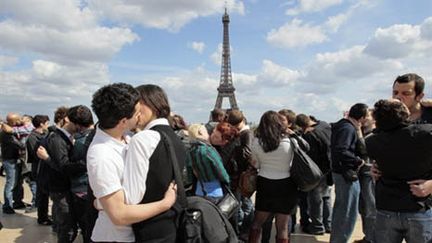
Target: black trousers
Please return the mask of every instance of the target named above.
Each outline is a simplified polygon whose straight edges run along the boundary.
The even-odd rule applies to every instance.
[[[37,183],[36,190],[36,202],[37,210],[38,222],[40,222],[48,220],[48,214],[49,198],[49,194],[47,189],[44,189],[40,183],[36,182]]]
[[[70,192],[50,192],[50,196],[53,202],[53,210],[54,210],[53,214],[55,215],[54,220],[57,227],[57,233],[58,243],[71,243],[75,240],[77,233],[77,226],[72,216],[71,211],[72,196]]]

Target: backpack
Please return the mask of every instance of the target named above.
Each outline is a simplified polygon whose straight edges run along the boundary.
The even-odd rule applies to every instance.
[[[237,236],[231,224],[226,217],[215,204],[201,197],[194,196],[186,197],[176,156],[170,138],[163,132],[159,130],[162,139],[168,150],[170,155],[170,159],[173,165],[174,175],[178,190],[178,199],[174,207],[178,214],[177,223],[178,227],[177,232],[177,242],[186,243],[231,243],[238,242]]]
[[[230,222],[215,204],[201,197],[196,196],[187,197],[187,206],[183,211],[180,217],[179,227],[177,233],[177,242],[192,243],[231,243],[238,242],[237,236]]]

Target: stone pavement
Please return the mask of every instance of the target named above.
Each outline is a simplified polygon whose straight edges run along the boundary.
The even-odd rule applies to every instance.
[[[50,226],[41,226],[37,224],[36,217],[37,219],[36,212],[30,213],[25,213],[24,210],[16,210],[16,214],[12,215],[3,215],[0,209],[0,220],[3,224],[3,228],[0,232],[0,242],[3,243],[56,243],[56,236],[52,231]],[[291,243],[322,243],[329,242],[329,233],[322,236],[315,236],[304,234],[297,229],[297,232],[291,236]],[[352,237],[351,242],[355,239],[360,239],[364,236],[361,231],[361,222],[359,218],[357,222],[355,230]],[[3,204],[3,193],[5,178],[0,176],[0,195],[1,201]],[[30,192],[27,184],[25,184],[25,202],[31,202],[31,192]],[[81,238],[77,238],[74,243],[82,243]],[[273,234],[272,239],[274,239],[275,228],[272,232]]]

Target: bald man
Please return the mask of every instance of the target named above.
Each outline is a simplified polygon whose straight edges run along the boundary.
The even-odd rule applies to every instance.
[[[6,182],[4,188],[4,196],[5,202],[3,206],[3,214],[14,214],[15,212],[13,208],[14,204],[13,195],[13,189],[17,184],[17,179],[19,175],[20,171],[18,167],[21,165],[18,162],[20,155],[20,150],[25,150],[25,144],[21,143],[13,133],[14,132],[10,132],[9,128],[19,125],[21,120],[19,115],[15,113],[9,113],[6,119],[7,121],[6,125],[2,126],[3,131],[3,135],[1,137],[1,149],[3,160],[3,165],[5,170],[6,176]]]

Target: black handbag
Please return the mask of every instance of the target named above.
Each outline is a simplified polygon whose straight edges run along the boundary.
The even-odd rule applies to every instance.
[[[314,161],[308,156],[306,152],[301,149],[298,145],[296,141],[293,141],[293,138],[289,137],[292,147],[294,154],[292,164],[290,170],[290,175],[293,180],[297,185],[299,190],[306,192],[310,191],[316,187],[320,182],[323,176],[322,172]]]

